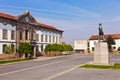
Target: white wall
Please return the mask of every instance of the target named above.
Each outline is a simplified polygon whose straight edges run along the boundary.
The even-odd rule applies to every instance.
[[[41,51],[41,45],[42,43],[44,50],[46,46],[48,44],[50,44],[56,43],[60,44],[60,40],[58,39],[62,36],[61,35],[59,32],[55,31],[55,32],[51,30],[47,29],[40,29],[35,31],[37,32],[35,33],[39,34],[39,41],[38,39],[37,44],[39,47],[39,51]],[[41,35],[43,35],[43,42],[41,42]],[[47,35],[47,42],[45,42],[45,35]],[[51,36],[51,42],[49,42],[49,36]],[[54,37],[54,43],[53,40],[53,35]],[[56,38],[57,36],[57,40],[56,42]]]
[[[118,47],[120,47],[120,39],[115,39],[115,45],[112,46],[117,48],[116,49],[117,51]]]
[[[90,51],[92,51],[92,47],[95,47],[95,43],[99,42],[97,41],[99,40],[91,40],[89,41],[90,47]],[[118,48],[119,46],[120,48],[120,39],[115,39],[115,45],[112,45],[112,47],[116,47],[116,51]]]
[[[97,40],[89,40],[89,47],[90,51],[92,51],[92,47],[95,47],[95,44],[99,41]]]
[[[88,47],[88,40],[77,40],[75,41],[74,42],[74,50],[85,50],[86,51]]]
[[[12,42],[16,42],[14,41],[16,40],[11,40],[11,30],[16,30],[16,29],[15,25],[14,27],[9,24],[5,25],[4,26],[1,22],[0,24],[0,54],[4,53],[3,52],[3,46],[4,44],[9,45],[11,45]],[[7,31],[7,39],[3,39],[3,31],[1,30],[6,29]],[[12,44],[16,45],[14,43]]]

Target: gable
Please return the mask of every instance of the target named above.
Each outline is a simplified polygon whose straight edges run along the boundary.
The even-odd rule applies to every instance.
[[[17,16],[17,20],[18,22],[29,23],[37,23],[37,22],[34,18],[30,13],[29,11],[25,11],[24,14]]]

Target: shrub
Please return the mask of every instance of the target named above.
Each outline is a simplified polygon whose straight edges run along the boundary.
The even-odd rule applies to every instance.
[[[5,49],[4,53],[8,54],[12,54],[14,51],[11,46],[6,46]]]
[[[47,52],[58,52],[61,51],[59,52],[64,51],[72,51],[73,49],[71,45],[63,44],[48,44],[45,49],[44,51]]]
[[[117,51],[120,51],[120,47],[118,47]]]
[[[31,54],[32,52],[32,46],[30,44],[26,43],[24,43],[20,44],[20,46],[18,48],[18,52],[22,54]]]

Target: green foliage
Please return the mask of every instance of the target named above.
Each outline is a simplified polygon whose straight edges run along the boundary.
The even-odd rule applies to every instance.
[[[0,61],[0,64],[5,64],[9,63],[20,62],[29,60],[31,60],[26,58],[24,59],[20,59],[10,60]]]
[[[120,69],[120,63],[115,63],[113,66],[109,65],[96,65],[88,64],[78,67],[81,68],[89,68],[102,69]]]
[[[120,51],[120,47],[118,47],[117,51]]]
[[[112,68],[112,66],[102,65],[97,65],[87,64],[79,67],[82,68],[91,68],[104,69],[108,69]]]
[[[64,51],[72,51],[73,50],[72,46],[65,44],[64,45],[60,44],[48,44],[45,49],[44,51],[46,52],[50,52],[53,51],[51,52]]]
[[[20,45],[18,49],[18,52],[22,54],[31,54],[32,52],[32,46],[27,43],[24,43],[20,44]]]
[[[73,51],[73,49],[71,45],[64,44],[63,47],[63,51]]]
[[[112,49],[112,45],[116,43],[115,42],[113,38],[111,38],[113,37],[109,35],[106,41],[107,41],[108,45],[108,48],[110,52]]]
[[[14,52],[11,46],[6,46],[5,49],[4,53],[8,54],[12,54]]]

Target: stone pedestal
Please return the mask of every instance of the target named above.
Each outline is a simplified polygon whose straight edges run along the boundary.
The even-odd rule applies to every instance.
[[[96,43],[95,47],[94,60],[94,64],[107,64],[105,65],[109,64],[109,58],[108,47],[106,42],[99,42],[97,43]]]

